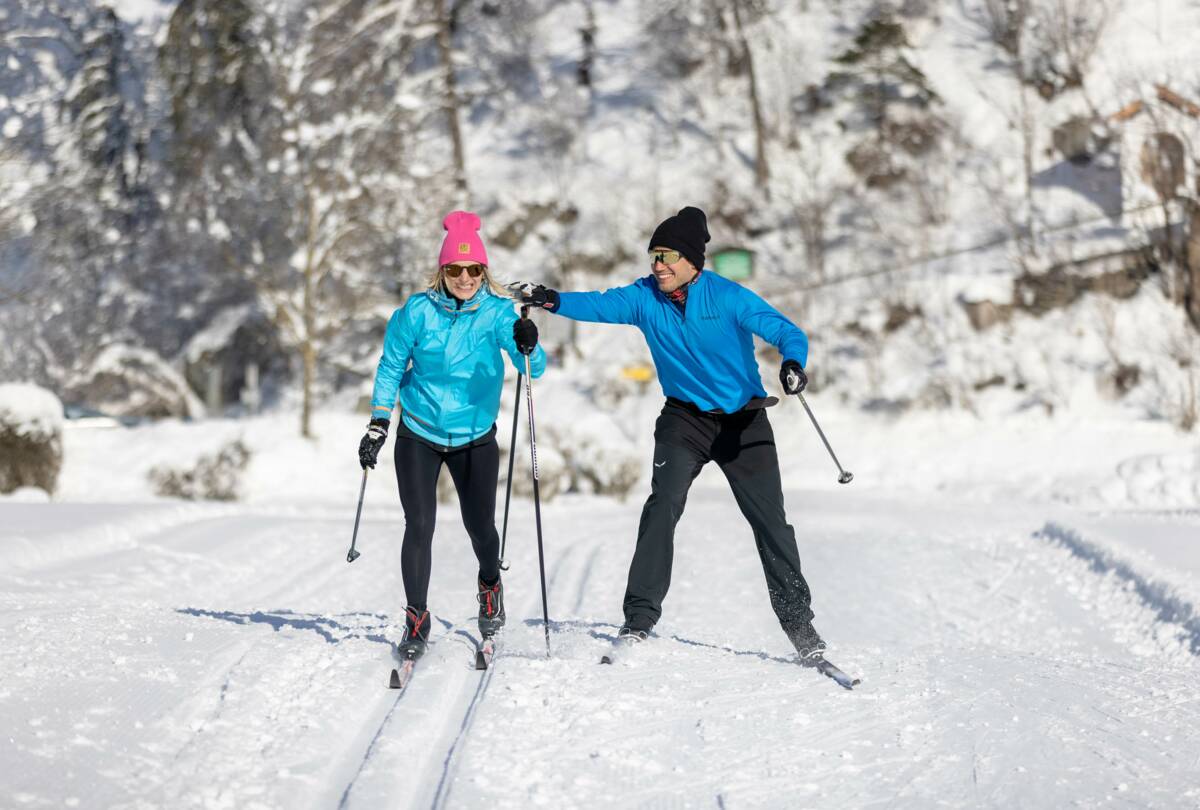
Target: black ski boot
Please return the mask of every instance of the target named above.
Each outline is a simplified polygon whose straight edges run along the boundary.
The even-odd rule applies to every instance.
[[[632,628],[628,625],[623,625],[618,632],[617,641],[621,643],[631,644],[643,641],[648,637],[648,630]]]
[[[406,660],[414,660],[420,658],[426,651],[430,626],[430,613],[426,610],[418,610],[412,607],[406,607],[405,636],[396,649],[399,657]]]
[[[793,628],[784,628],[787,636],[796,649],[802,663],[809,665],[815,665],[822,660],[827,646],[810,622]]]
[[[477,583],[478,587],[477,599],[479,604],[478,623],[481,637],[485,639],[493,637],[498,630],[505,624],[505,617],[503,587],[502,580],[498,577],[495,583],[489,586],[480,579]]]

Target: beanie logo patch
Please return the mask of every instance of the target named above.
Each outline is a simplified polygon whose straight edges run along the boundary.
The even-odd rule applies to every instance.
[[[459,254],[465,255],[471,253],[471,248],[470,243],[466,242],[459,242],[457,249]]]

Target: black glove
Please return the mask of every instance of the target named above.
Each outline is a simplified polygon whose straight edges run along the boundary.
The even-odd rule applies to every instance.
[[[807,385],[808,379],[802,366],[795,360],[788,359],[783,362],[780,371],[780,381],[786,394],[797,394],[803,391]]]
[[[559,293],[542,285],[535,285],[526,283],[521,285],[519,289],[519,300],[524,305],[546,309],[552,312],[557,311],[560,302]]]
[[[518,318],[513,325],[513,335],[518,351],[524,355],[531,355],[538,343],[538,329],[532,320],[527,318]]]
[[[375,467],[378,455],[386,440],[390,423],[389,419],[376,418],[371,420],[365,435],[361,439],[358,452],[360,463],[363,469]]]

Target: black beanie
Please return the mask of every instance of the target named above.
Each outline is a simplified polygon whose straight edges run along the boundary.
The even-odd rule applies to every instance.
[[[706,216],[702,210],[691,206],[683,208],[675,215],[664,220],[655,230],[649,244],[648,249],[659,247],[677,250],[698,270],[703,270],[705,255],[705,245],[710,239],[706,224]]]

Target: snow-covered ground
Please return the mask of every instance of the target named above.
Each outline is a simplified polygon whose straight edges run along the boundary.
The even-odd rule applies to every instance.
[[[752,540],[718,471],[700,475],[678,531],[674,581],[656,637],[614,668],[595,664],[620,622],[620,602],[646,481],[624,502],[587,495],[560,496],[543,509],[554,655],[545,658],[532,502],[515,500],[506,575],[509,621],[493,670],[473,671],[473,557],[453,504],[439,514],[430,605],[436,619],[431,650],[401,697],[385,688],[403,605],[398,552],[403,523],[389,464],[369,481],[357,563],[344,563],[359,478],[354,453],[363,417],[325,413],[317,420],[320,441],[299,441],[292,416],[105,430],[67,430],[62,490],[52,502],[0,499],[0,616],[6,653],[0,661],[1,805],[15,807],[525,807],[1084,806],[1193,807],[1200,804],[1200,614],[1200,449],[1195,438],[1160,423],[1032,417],[986,423],[958,413],[908,415],[903,421],[846,414],[815,393],[809,400],[854,483],[844,488],[797,402],[771,411],[784,461],[787,503],[832,659],[864,681],[853,693],[795,665],[770,611]],[[254,453],[239,504],[194,504],[155,498],[144,471],[241,437]],[[628,427],[648,438],[654,408],[642,407]],[[546,400],[538,426],[570,417]]]

